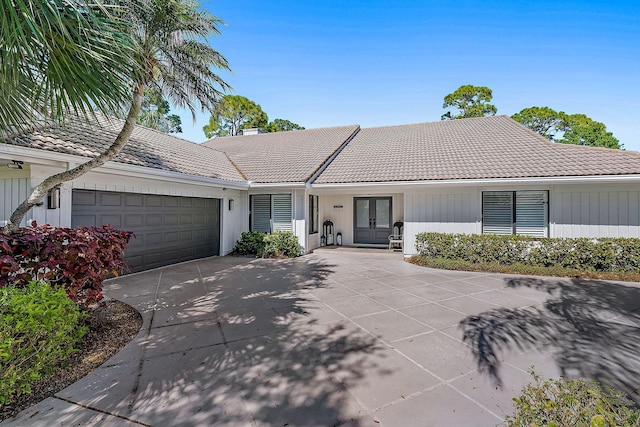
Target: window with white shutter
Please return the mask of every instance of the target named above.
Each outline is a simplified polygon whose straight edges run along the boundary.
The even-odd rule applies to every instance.
[[[251,230],[256,231],[271,232],[271,195],[251,195]]]
[[[251,195],[251,216],[250,227],[252,231],[262,231],[267,233],[278,230],[283,231],[292,231],[292,199],[290,194],[275,194],[273,195],[268,194],[264,195]]]
[[[482,226],[483,234],[512,234],[527,235],[535,237],[548,237],[548,191],[521,191],[483,192],[482,201],[483,224]]]
[[[548,217],[547,201],[548,191],[518,191],[516,194],[516,234],[523,235],[527,235],[535,237],[548,237]]]
[[[272,197],[272,231],[292,231],[292,199],[290,194],[274,194]]]
[[[483,192],[483,234],[495,234],[504,235],[513,233],[513,192]]]

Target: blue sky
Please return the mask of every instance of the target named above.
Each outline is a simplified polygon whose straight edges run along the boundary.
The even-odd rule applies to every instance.
[[[512,114],[530,106],[546,106],[569,113],[583,113],[605,124],[628,150],[640,151],[640,1],[455,1],[295,1],[203,0],[202,6],[226,22],[222,36],[212,38],[211,42],[229,61],[234,74],[220,73],[238,94],[258,102],[271,119],[284,118],[309,128],[356,124],[366,127],[414,123],[440,120],[444,96],[464,84],[491,87],[499,114]],[[199,114],[194,126],[189,113],[177,111],[183,118],[183,138],[199,142],[205,140],[201,127],[208,122],[209,114]]]

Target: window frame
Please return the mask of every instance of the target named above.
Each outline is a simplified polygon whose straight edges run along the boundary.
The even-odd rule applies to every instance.
[[[249,231],[261,231],[269,233],[279,230],[293,232],[293,221],[294,217],[293,212],[293,196],[289,193],[272,193],[268,194],[250,194],[249,213]],[[259,230],[255,230],[254,226],[255,218],[254,205],[256,196],[266,198],[268,197],[269,201],[269,231]],[[282,227],[274,228],[274,215],[275,205],[282,196],[287,196],[288,200],[289,216],[288,220],[289,227],[281,228]],[[284,211],[280,211],[281,214]]]
[[[511,196],[510,210],[511,218],[511,233],[502,235],[525,235],[540,238],[549,237],[550,233],[549,218],[549,190],[517,190],[509,191],[500,190],[496,191],[481,191],[481,215],[482,219],[481,226],[481,234],[501,235],[500,233],[485,232],[485,195],[491,194],[493,195],[502,194]],[[543,228],[544,232],[544,236],[536,236],[528,233],[518,232],[518,193],[528,193],[526,192],[544,193],[544,200],[542,204],[544,207],[543,216],[544,214],[544,223]]]
[[[309,225],[308,234],[310,235],[319,233],[319,205],[318,207],[319,200],[319,196],[309,194],[309,213],[308,211],[309,218]]]

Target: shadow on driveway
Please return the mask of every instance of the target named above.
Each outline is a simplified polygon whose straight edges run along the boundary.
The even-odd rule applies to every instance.
[[[109,399],[106,392],[85,404],[113,413],[114,409],[126,418],[153,425],[263,425],[305,425],[311,420],[319,425],[338,425],[351,421],[357,426],[365,412],[348,394],[347,389],[362,379],[365,371],[375,370],[368,357],[380,348],[375,338],[343,322],[323,318],[321,307],[309,292],[326,287],[327,276],[334,271],[334,265],[307,257],[290,260],[250,260],[239,258],[214,259],[189,263],[163,270],[159,278],[154,305],[138,306],[148,319],[147,337],[140,341],[141,355],[131,395],[116,405],[100,404],[99,399]],[[123,283],[129,279],[125,277],[117,281]],[[112,287],[111,295],[116,294],[116,287]],[[384,376],[384,367],[378,370]]]
[[[640,287],[594,280],[572,279],[555,279],[515,278],[508,281],[509,288],[527,287],[547,292],[551,296],[541,306],[513,309],[502,308],[490,310],[474,316],[469,316],[460,323],[464,333],[464,341],[471,346],[474,357],[480,369],[489,373],[500,384],[500,353],[513,348],[525,350],[550,346],[555,353],[555,358],[564,376],[571,378],[580,377],[599,380],[627,393],[640,404],[639,384],[640,372]]]

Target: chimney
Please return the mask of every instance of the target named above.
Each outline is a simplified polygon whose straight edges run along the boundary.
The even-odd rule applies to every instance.
[[[264,132],[259,128],[247,128],[242,130],[242,136],[251,135],[263,134]]]

